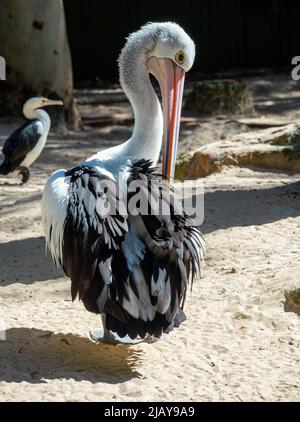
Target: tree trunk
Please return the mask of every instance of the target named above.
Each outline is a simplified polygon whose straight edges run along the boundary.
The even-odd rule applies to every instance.
[[[73,77],[70,51],[67,36],[63,0],[28,0],[24,1],[16,0],[1,0],[0,5],[0,55],[5,58],[7,66],[7,82],[0,82],[0,110],[2,114],[8,113],[17,115],[21,113],[23,103],[29,96],[36,95],[48,96],[52,98],[58,97],[64,101],[65,111],[65,117],[58,109],[55,116],[51,115],[54,124],[61,124],[65,119],[69,123],[74,125],[78,120],[73,97]]]

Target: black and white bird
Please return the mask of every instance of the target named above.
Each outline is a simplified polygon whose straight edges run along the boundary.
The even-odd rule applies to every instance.
[[[150,336],[159,337],[177,327],[186,319],[183,308],[189,280],[199,274],[205,244],[200,233],[184,212],[177,212],[180,206],[173,197],[172,183],[174,172],[185,73],[192,67],[195,55],[195,45],[183,29],[175,23],[148,23],[138,31],[130,35],[119,59],[120,82],[133,108],[136,121],[132,137],[124,143],[100,152],[70,170],[58,170],[50,176],[44,190],[42,202],[42,218],[44,231],[48,246],[55,261],[71,279],[71,292],[73,301],[78,295],[88,311],[101,315],[105,335],[97,340],[112,342],[118,337],[143,338]],[[150,81],[149,74],[154,75],[161,86],[163,111]],[[163,141],[163,161],[162,176],[155,171]],[[149,212],[148,194],[152,195],[154,212]],[[132,187],[136,183],[139,187],[138,191],[142,196],[135,198],[136,193]],[[156,206],[163,202],[164,212]],[[146,212],[141,212],[140,205],[146,206]],[[130,200],[136,203],[130,207]]]
[[[27,120],[23,125],[10,135],[8,139],[5,142],[3,148],[4,160],[0,167],[0,175],[6,175],[16,170],[22,175],[22,183],[26,183],[29,179],[30,175],[29,167],[39,156],[45,146],[51,123],[48,113],[44,110],[41,109],[46,106],[62,106],[64,102],[57,100],[52,100],[42,97],[33,97],[26,101],[23,107],[23,113]]]

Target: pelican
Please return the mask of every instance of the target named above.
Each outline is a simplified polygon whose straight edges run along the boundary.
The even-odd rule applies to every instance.
[[[22,184],[26,183],[29,179],[30,175],[29,167],[40,155],[45,145],[51,124],[49,114],[41,108],[47,106],[63,105],[63,101],[53,100],[43,97],[33,97],[26,101],[23,107],[23,113],[27,120],[23,125],[10,135],[8,139],[5,142],[3,148],[4,160],[0,167],[0,174],[6,175],[16,170],[22,175]]]
[[[131,138],[123,144],[101,151],[69,170],[58,170],[49,177],[43,193],[42,204],[42,221],[47,244],[57,265],[61,266],[67,276],[71,278],[71,293],[73,301],[78,296],[88,311],[101,315],[104,330],[101,336],[92,335],[92,339],[112,343],[121,339],[157,339],[182,323],[185,319],[183,308],[188,282],[199,273],[204,249],[203,239],[198,229],[191,224],[184,211],[177,213],[178,201],[167,201],[167,196],[174,197],[172,185],[174,170],[185,73],[192,67],[195,55],[195,44],[184,30],[175,23],[149,23],[129,36],[119,58],[120,83],[134,109],[135,125]],[[166,203],[166,212],[136,212],[144,197],[136,202],[136,207],[128,206],[134,198],[132,186],[136,182],[144,195],[150,192],[154,197],[154,208],[159,201]],[[150,73],[158,80],[161,89],[163,110],[149,78]],[[155,169],[163,145],[162,176]]]

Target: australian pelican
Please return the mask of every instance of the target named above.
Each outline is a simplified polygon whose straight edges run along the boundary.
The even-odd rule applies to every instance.
[[[63,105],[63,101],[52,100],[42,97],[34,97],[26,101],[23,107],[23,113],[27,120],[23,125],[10,135],[8,139],[5,142],[3,148],[4,160],[0,167],[0,174],[6,175],[16,170],[22,175],[22,183],[26,183],[29,179],[30,176],[29,167],[40,155],[45,145],[51,124],[49,114],[44,110],[42,110],[43,107],[48,106]]]
[[[183,310],[188,281],[199,273],[203,252],[203,242],[200,232],[192,225],[184,212],[177,212],[178,204],[166,201],[167,212],[142,213],[128,207],[132,194],[131,183],[138,182],[140,191],[153,193],[155,204],[173,194],[171,183],[173,179],[185,73],[190,69],[194,61],[195,45],[183,29],[175,23],[149,23],[130,35],[119,59],[120,82],[134,110],[135,124],[132,137],[124,143],[100,152],[70,170],[58,170],[50,176],[44,190],[42,204],[42,220],[47,243],[55,261],[71,279],[71,292],[73,301],[78,295],[88,311],[101,315],[104,328],[103,341],[112,342],[116,339],[114,333],[123,338],[128,335],[132,339],[153,336],[157,338],[177,327],[186,319]],[[148,75],[153,74],[159,82],[162,95],[163,112]],[[153,167],[157,164],[163,140],[163,175],[156,173]],[[117,211],[111,212],[112,206],[118,202]]]

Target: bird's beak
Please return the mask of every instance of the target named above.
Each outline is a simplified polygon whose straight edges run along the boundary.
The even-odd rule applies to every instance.
[[[159,59],[155,57],[151,57],[148,62],[148,71],[155,76],[159,83],[162,95],[163,115],[164,122],[163,143],[163,151],[162,172],[170,183],[172,183],[174,178],[179,132],[182,103],[185,75],[185,71],[180,67],[175,64],[172,60],[167,58],[163,59]]]
[[[45,98],[43,100],[43,106],[63,106],[63,101],[59,100],[53,100]]]

